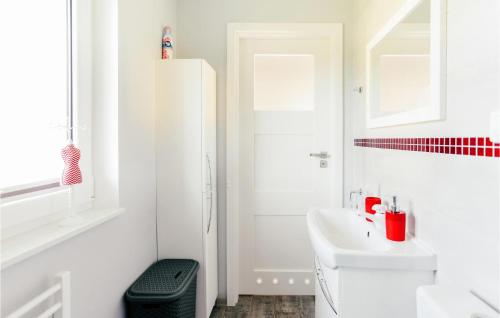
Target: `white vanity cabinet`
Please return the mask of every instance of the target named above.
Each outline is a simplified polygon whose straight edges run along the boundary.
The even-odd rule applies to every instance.
[[[313,209],[308,212],[307,219],[310,240],[316,255],[315,260],[316,286],[316,318],[330,318],[334,317],[345,318],[416,318],[416,291],[419,286],[433,284],[437,263],[436,255],[415,238],[409,237],[403,242],[395,242],[388,240],[382,232],[372,223],[366,222],[365,216],[359,216],[354,209]]]
[[[216,75],[210,65],[203,60],[195,59],[185,60],[177,59],[159,62],[157,70],[156,142],[157,200],[157,209],[158,255],[159,259],[172,258],[185,258],[197,260],[200,264],[197,283],[197,318],[208,318],[218,295],[217,260],[216,143]]]
[[[330,269],[316,260],[316,318],[358,318],[362,317],[385,318],[416,318],[416,291],[419,286],[434,284],[434,271],[410,270],[390,270],[378,269],[346,268]]]

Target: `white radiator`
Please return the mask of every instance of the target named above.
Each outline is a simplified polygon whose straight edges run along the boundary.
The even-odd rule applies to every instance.
[[[5,318],[21,318],[32,312],[32,310],[37,308],[42,304],[54,300],[50,305],[48,309],[39,314],[36,318],[71,318],[70,273],[71,272],[67,271],[56,275],[55,284],[48,289],[31,300],[17,310],[10,314]],[[28,316],[32,318],[32,315]]]

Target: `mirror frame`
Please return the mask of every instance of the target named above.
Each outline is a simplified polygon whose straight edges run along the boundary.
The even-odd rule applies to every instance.
[[[431,102],[429,107],[422,108],[374,118],[372,118],[372,107],[370,98],[371,58],[371,51],[393,30],[422,3],[426,0],[408,0],[403,6],[368,43],[366,49],[366,103],[367,107],[366,112],[366,116],[367,128],[377,128],[441,120],[445,119],[446,107],[446,0],[430,0],[430,68]]]

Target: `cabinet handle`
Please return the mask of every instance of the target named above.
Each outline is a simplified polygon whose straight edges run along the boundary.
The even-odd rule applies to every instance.
[[[325,298],[336,316],[338,316],[338,313],[335,307],[335,305],[326,280],[324,277],[323,272],[320,261],[319,260],[317,256],[315,258],[315,271],[320,287]]]
[[[208,153],[206,155],[207,165],[209,172],[209,187],[208,191],[210,192],[210,201],[209,206],[210,204],[209,213],[209,217],[207,229],[207,234],[209,234],[211,226],[212,216],[213,195],[212,182],[212,176],[211,161],[209,156]]]

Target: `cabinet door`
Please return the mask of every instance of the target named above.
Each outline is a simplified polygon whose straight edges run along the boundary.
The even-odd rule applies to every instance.
[[[208,64],[203,63],[202,71],[203,81],[203,142],[204,164],[204,184],[205,188],[204,195],[204,233],[205,237],[204,241],[206,284],[206,302],[208,317],[215,303],[218,294],[217,229],[217,183],[216,138],[216,103],[215,96],[216,92],[215,85],[215,73]]]
[[[316,317],[319,318],[342,317],[340,313],[339,298],[340,289],[339,278],[339,271],[328,268],[321,263],[318,258],[316,258],[315,265],[315,271],[316,275],[315,284],[315,289],[316,301],[315,305]]]
[[[202,254],[202,233],[200,229],[202,225],[201,212],[203,203],[200,194],[203,190],[201,181],[202,169],[201,161],[202,155],[202,128],[200,124],[202,116],[202,99],[201,62],[194,60],[171,60],[158,62],[158,68],[156,118],[156,167],[157,197],[158,255],[159,259],[170,258],[183,258],[194,259],[201,262]]]

